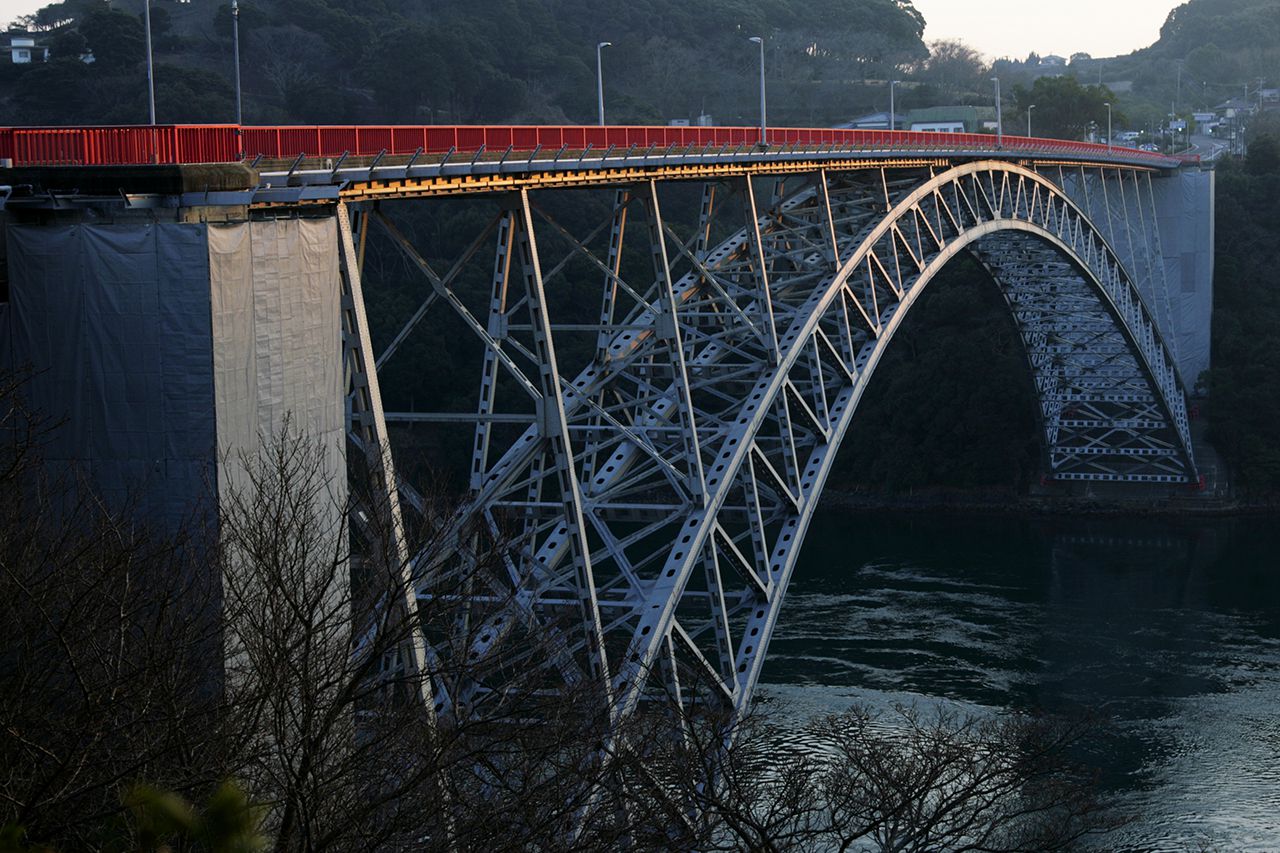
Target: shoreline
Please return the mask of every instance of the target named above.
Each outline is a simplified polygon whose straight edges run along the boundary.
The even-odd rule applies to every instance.
[[[1025,518],[1071,517],[1148,518],[1215,518],[1280,516],[1280,503],[1258,503],[1189,496],[1152,499],[1034,495],[1023,496],[965,492],[933,492],[909,495],[890,495],[832,489],[826,489],[822,497],[819,512],[860,512],[906,514],[940,513],[951,515],[1018,517]]]

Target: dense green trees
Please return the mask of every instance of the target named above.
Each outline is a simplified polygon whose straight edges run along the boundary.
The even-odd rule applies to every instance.
[[[145,59],[145,39],[143,25],[136,16],[113,10],[100,10],[92,13],[77,25],[77,30],[93,53],[96,63],[101,63],[104,70],[113,71],[133,66]]]
[[[1029,89],[1020,85],[1013,87],[1012,96],[1018,112],[1025,116],[1029,106],[1036,105],[1034,131],[1037,135],[1064,139],[1079,139],[1084,137],[1092,125],[1096,125],[1105,136],[1107,113],[1105,103],[1113,103],[1112,119],[1114,127],[1124,127],[1125,118],[1114,106],[1117,99],[1106,86],[1084,86],[1070,76],[1037,78]]]
[[[336,0],[247,0],[240,13],[247,118],[252,121],[590,122],[594,117],[595,43],[613,41],[605,60],[610,116],[621,123],[658,122],[710,112],[723,124],[756,121],[755,55],[746,37],[760,34],[767,38],[772,117],[781,122],[822,124],[842,121],[876,104],[882,86],[862,87],[863,80],[885,80],[893,70],[924,59],[923,18],[908,0],[824,0],[817,2],[714,0],[692,6],[668,0],[596,3],[585,0],[478,0],[472,3],[374,2],[355,6]],[[70,0],[41,9],[30,23],[55,27],[48,36],[59,60],[74,61],[87,47],[96,58],[71,88],[95,94],[83,99],[65,85],[32,99],[34,68],[16,70],[14,122],[84,123],[146,119],[135,93],[144,86],[140,66],[144,56],[139,0],[118,3],[111,10],[92,0]],[[230,16],[228,3],[174,4],[156,0],[153,17],[157,61],[230,79]],[[225,121],[231,116],[220,84],[215,98],[190,101],[190,78],[156,72],[160,120]],[[176,111],[164,107],[166,101],[187,107]]]
[[[1160,46],[1168,51],[1186,53],[1200,45],[1213,44],[1226,46],[1236,53],[1244,53],[1250,50],[1269,52],[1273,58],[1280,56],[1280,4],[1275,0],[1194,0],[1182,4],[1170,12],[1160,31]]]
[[[1035,396],[1021,341],[1000,293],[984,271],[965,256],[954,260],[927,288],[909,314],[873,378],[837,460],[831,483],[836,489],[899,492],[931,487],[976,487],[1009,495],[1025,490],[1038,472],[1040,445]]]
[[[1128,56],[1106,60],[1100,67],[1095,63],[1082,70],[1083,79],[1102,81],[1094,74],[1104,73],[1107,81],[1124,81],[1131,86],[1122,96],[1123,108],[1134,122],[1133,129],[1141,129],[1147,122],[1158,125],[1166,121],[1172,105],[1187,118],[1192,110],[1210,108],[1243,94],[1246,83],[1255,92],[1259,82],[1273,87],[1280,78],[1280,0],[1189,0],[1171,11],[1161,30],[1159,41]]]
[[[1218,172],[1213,363],[1209,376],[1211,440],[1232,466],[1237,485],[1253,498],[1280,495],[1280,238],[1280,121],[1273,120],[1259,125],[1251,135],[1249,156],[1243,164],[1228,162]]]

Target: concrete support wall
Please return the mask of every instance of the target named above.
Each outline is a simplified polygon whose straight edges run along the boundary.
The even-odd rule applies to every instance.
[[[288,416],[293,427],[323,445],[328,469],[345,472],[345,410],[343,388],[337,233],[334,220],[292,219],[208,226],[207,237],[212,303],[212,353],[219,459],[219,480],[224,487],[236,484],[241,468],[240,451],[273,439]],[[345,473],[332,478],[340,493],[345,495]]]
[[[155,219],[115,224],[7,225],[5,232],[10,289],[7,323],[11,365],[36,371],[27,392],[32,407],[62,424],[51,436],[45,455],[52,465],[79,471],[114,505],[132,500],[141,513],[170,527],[196,508],[210,508],[215,488],[225,489],[231,481],[221,462],[258,450],[260,436],[275,433],[288,412],[296,427],[323,442],[333,481],[345,492],[344,427],[336,226],[331,218],[209,224]]]
[[[1153,194],[1163,249],[1163,256],[1174,333],[1177,339],[1176,351],[1182,376],[1189,387],[1194,385],[1199,375],[1210,367],[1211,322],[1213,307],[1215,176],[1213,171],[1195,171],[1183,170],[1174,176],[1154,179]]]
[[[1158,175],[1135,174],[1126,170],[1066,169],[1048,173],[1089,216],[1118,255],[1149,308],[1189,390],[1209,364],[1213,280],[1214,172],[1185,169]]]

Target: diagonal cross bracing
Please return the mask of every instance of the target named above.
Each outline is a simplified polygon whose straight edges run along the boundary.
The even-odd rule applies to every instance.
[[[605,222],[581,239],[550,217],[537,237],[528,192],[508,194],[493,227],[496,239],[488,318],[474,315],[429,266],[406,240],[402,248],[484,346],[468,503],[446,527],[443,547],[414,557],[415,578],[425,596],[434,577],[465,561],[478,529],[504,532],[509,604],[491,620],[545,628],[563,638],[547,678],[592,679],[615,715],[677,685],[687,698],[697,684],[712,684],[711,696],[742,711],[750,701],[801,543],[838,448],[880,358],[920,293],[956,253],[971,253],[992,273],[1018,326],[1040,401],[1047,473],[1061,479],[1186,483],[1195,479],[1182,386],[1146,300],[1106,234],[1052,177],[1010,163],[972,162],[953,168],[815,170],[768,189],[760,179],[735,175],[703,187],[694,213],[683,221],[667,212],[672,186],[648,180],[616,188]],[[581,318],[545,284],[537,254],[540,236],[586,260],[602,294]],[[469,696],[501,691],[496,631],[479,655],[495,654],[493,672]],[[1121,174],[1126,210],[1137,210],[1139,178]],[[1141,221],[1129,232],[1113,231],[1135,257]],[[571,372],[561,355],[571,350],[583,354]],[[529,313],[528,323],[510,322],[517,307]]]

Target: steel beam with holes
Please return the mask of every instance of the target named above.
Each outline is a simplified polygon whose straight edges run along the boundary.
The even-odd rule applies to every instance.
[[[432,288],[396,343],[443,311],[452,311],[481,348],[470,474],[471,499],[444,528],[437,547],[412,558],[419,597],[430,598],[433,578],[465,566],[479,537],[503,544],[503,565],[473,595],[491,610],[484,642],[469,647],[480,667],[474,683],[440,686],[477,704],[502,691],[503,668],[495,650],[506,631],[540,629],[556,637],[556,654],[544,663],[549,685],[592,682],[615,716],[629,713],[649,697],[677,693],[687,701],[712,701],[742,712],[749,705],[806,531],[841,442],[881,358],[921,293],[954,256],[969,253],[990,272],[1016,321],[1040,402],[1047,474],[1059,479],[1186,484],[1196,479],[1182,385],[1151,308],[1111,244],[1122,239],[1129,257],[1154,258],[1145,219],[1127,230],[1098,227],[1056,176],[1008,162],[861,163],[835,160],[800,168],[613,175],[599,221],[578,235],[537,200],[558,188],[504,185],[485,228],[443,276],[392,223],[379,216],[393,242]],[[584,317],[557,317],[554,296],[566,277],[585,268],[601,290]],[[1144,210],[1145,174],[1105,176],[1110,212]],[[454,285],[467,274],[490,281],[488,306],[466,305]],[[667,210],[679,181],[697,181],[696,204],[683,218]],[[395,417],[449,422],[456,412]],[[589,353],[570,369],[563,353]],[[1157,274],[1148,262],[1143,287]]]

